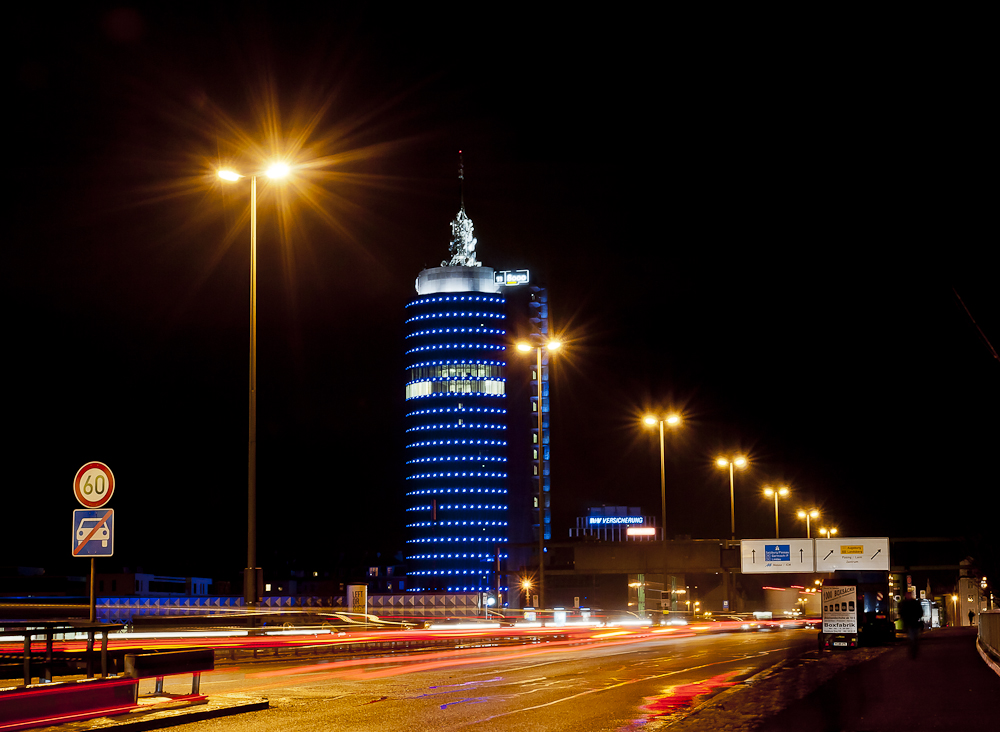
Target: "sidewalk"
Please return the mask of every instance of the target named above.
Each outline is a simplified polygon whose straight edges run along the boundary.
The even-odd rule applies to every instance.
[[[1000,715],[1000,677],[980,656],[976,647],[976,628],[947,628],[923,633],[917,659],[910,659],[906,642],[872,660],[847,669],[804,698],[792,704],[760,727],[761,732],[888,732],[994,730]]]

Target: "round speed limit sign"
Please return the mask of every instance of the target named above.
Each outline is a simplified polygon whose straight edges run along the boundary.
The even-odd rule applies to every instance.
[[[107,465],[101,462],[93,461],[84,465],[77,471],[74,481],[74,493],[79,503],[87,508],[98,508],[104,505],[111,499],[115,486],[113,473]]]

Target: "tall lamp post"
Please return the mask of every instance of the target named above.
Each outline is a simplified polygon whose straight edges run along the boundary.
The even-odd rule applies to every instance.
[[[734,468],[744,469],[748,464],[747,458],[738,455],[731,458],[722,456],[718,457],[716,461],[716,465],[721,468],[728,468],[730,480],[731,526],[731,540],[735,542],[735,519],[734,496]]]
[[[780,538],[779,531],[779,524],[778,501],[779,497],[786,497],[789,493],[789,489],[786,487],[780,487],[776,488],[764,487],[764,495],[769,497],[773,495],[774,499],[775,513],[775,527],[776,539]]]
[[[734,468],[744,469],[748,464],[747,460],[744,456],[738,455],[731,458],[723,456],[718,457],[715,464],[722,469],[728,467],[729,471],[730,485],[731,523],[731,538],[724,541],[724,548],[728,549],[730,545],[730,541],[735,542],[734,472]],[[725,609],[731,610],[730,603],[730,581],[728,568],[723,567],[724,594]]]
[[[644,424],[651,426],[659,425],[660,469],[661,497],[661,528],[663,540],[663,591],[661,591],[661,611],[663,611],[662,595],[666,592],[667,572],[667,543],[666,520],[665,489],[665,462],[664,439],[664,425],[666,424],[672,427],[678,426],[681,420],[678,414],[669,414],[662,418],[652,415],[645,416],[643,420]]]
[[[543,423],[542,359],[542,350],[545,349],[550,353],[561,346],[561,342],[557,340],[550,340],[537,346],[526,342],[517,342],[517,349],[523,352],[529,352],[534,349],[536,354],[537,412],[538,444],[538,501],[539,523],[539,561],[538,584],[539,610],[545,607],[544,594],[544,518],[545,514],[544,487],[544,456]]]
[[[248,532],[247,567],[244,571],[244,599],[247,607],[253,607],[257,605],[260,589],[257,585],[256,532],[256,272],[257,230],[256,204],[257,200],[257,178],[261,173],[251,174],[251,198],[250,215],[251,233],[250,248],[251,252],[250,265],[250,346],[249,369],[249,427],[248,450]],[[271,179],[283,178],[289,173],[288,165],[279,163],[271,166],[264,174]],[[218,170],[218,176],[225,181],[235,182],[245,177],[232,170]]]
[[[812,508],[814,509],[807,509],[799,510],[797,514],[800,519],[805,518],[807,525],[807,538],[811,538],[810,521],[811,518],[817,518],[820,514],[818,509]]]

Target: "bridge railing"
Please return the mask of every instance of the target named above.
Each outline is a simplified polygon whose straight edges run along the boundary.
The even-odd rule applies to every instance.
[[[995,661],[1000,661],[1000,610],[993,610],[979,613],[979,643]]]

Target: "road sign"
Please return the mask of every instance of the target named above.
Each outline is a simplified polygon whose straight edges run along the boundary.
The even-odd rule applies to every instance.
[[[890,570],[889,541],[887,537],[872,537],[856,538],[840,537],[842,538],[816,539],[816,572],[831,572],[837,570],[877,570],[886,571]]]
[[[744,574],[761,573],[780,573],[811,572],[815,571],[813,545],[812,539],[794,539],[756,540],[741,539],[741,570]]]
[[[84,465],[78,470],[74,479],[74,493],[79,503],[86,508],[98,508],[106,504],[111,499],[115,486],[113,473],[107,465],[101,462],[93,461]]]
[[[114,509],[74,509],[73,514],[73,529],[72,552],[73,556],[81,556],[92,557],[113,555],[114,535]]]

